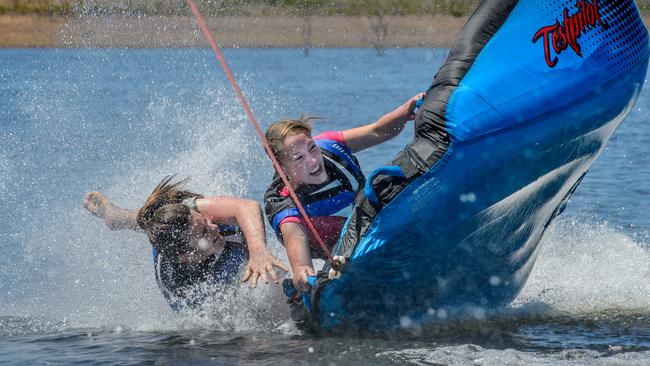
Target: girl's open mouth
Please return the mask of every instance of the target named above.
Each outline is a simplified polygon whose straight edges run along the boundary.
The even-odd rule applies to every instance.
[[[316,169],[311,172],[310,173],[311,176],[316,176],[320,175],[320,174],[322,170],[320,164]]]

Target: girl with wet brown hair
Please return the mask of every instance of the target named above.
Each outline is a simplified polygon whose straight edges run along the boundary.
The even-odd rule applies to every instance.
[[[187,299],[192,287],[201,283],[220,285],[233,283],[245,265],[242,281],[250,281],[255,288],[259,278],[269,284],[269,275],[276,284],[280,281],[273,267],[287,271],[283,264],[271,255],[266,246],[265,230],[260,206],[257,202],[242,198],[222,196],[208,198],[182,188],[188,179],[172,182],[173,176],[168,176],[159,183],[140,209],[124,209],[113,204],[101,192],[90,192],[85,195],[84,207],[94,215],[103,219],[111,230],[128,229],[145,232],[152,244],[157,283],[174,308],[173,297]]]

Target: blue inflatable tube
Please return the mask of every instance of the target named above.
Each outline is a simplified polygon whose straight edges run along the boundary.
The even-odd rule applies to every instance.
[[[511,302],[524,286],[540,248],[539,243],[548,225],[561,210],[615,130],[631,110],[643,86],[648,65],[648,35],[633,0],[483,0],[468,21],[435,78],[416,117],[416,138],[386,167],[372,175],[360,196],[334,253],[348,260],[337,279],[334,271],[322,270],[312,292],[312,316],[322,330],[382,330],[440,320],[440,315],[463,317],[487,313]]]

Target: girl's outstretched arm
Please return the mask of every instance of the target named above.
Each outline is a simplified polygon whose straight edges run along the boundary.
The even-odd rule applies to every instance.
[[[255,201],[242,198],[222,196],[196,200],[197,210],[213,222],[238,224],[246,240],[250,255],[250,259],[242,279],[246,283],[250,278],[253,287],[257,287],[257,282],[260,277],[264,283],[269,283],[269,274],[275,283],[279,283],[279,279],[273,267],[275,267],[287,272],[287,267],[271,255],[266,246],[265,227],[260,205]]]
[[[93,191],[86,194],[84,200],[83,206],[92,214],[102,219],[111,230],[115,230],[128,229],[138,231],[142,231],[137,222],[137,216],[140,209],[127,209],[121,208],[115,205],[105,196],[100,192]]]
[[[376,122],[355,128],[343,131],[343,137],[347,146],[355,153],[386,141],[395,137],[402,131],[407,121],[414,119],[415,117],[414,111],[416,102],[419,98],[424,96],[423,92],[412,97],[401,106],[379,118]]]
[[[310,286],[306,276],[311,275],[315,275],[308,242],[307,230],[302,224],[294,222],[288,222],[281,225],[280,229],[282,234],[290,263],[293,273],[293,283],[295,288],[303,292],[309,292]]]

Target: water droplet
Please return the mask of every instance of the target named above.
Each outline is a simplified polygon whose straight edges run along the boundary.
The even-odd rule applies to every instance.
[[[408,316],[404,316],[400,318],[400,326],[403,328],[408,328],[412,326],[412,321]]]
[[[462,202],[466,202],[468,203],[475,202],[477,198],[475,193],[471,192],[469,192],[465,194],[461,194],[458,199]]]
[[[500,277],[494,275],[490,277],[489,282],[492,286],[498,286],[501,282],[501,281]]]
[[[202,251],[206,251],[210,248],[210,244],[208,240],[204,238],[200,238],[198,242],[198,248]]]

